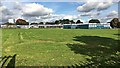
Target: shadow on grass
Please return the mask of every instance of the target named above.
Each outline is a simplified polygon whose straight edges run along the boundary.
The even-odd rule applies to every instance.
[[[15,62],[16,54],[12,56],[6,56],[2,57],[1,62],[0,60],[1,66],[1,68],[15,68]]]
[[[85,66],[92,67],[102,67],[107,66],[116,67],[120,67],[120,48],[119,43],[118,45],[119,40],[115,40],[110,38],[95,36],[77,36],[72,40],[76,41],[80,41],[78,42],[83,43],[85,44],[67,44],[68,47],[77,54],[81,54],[86,55],[91,57],[91,59],[86,59],[90,62],[92,63],[83,66],[87,67]]]
[[[120,36],[120,34],[113,34],[119,36]]]

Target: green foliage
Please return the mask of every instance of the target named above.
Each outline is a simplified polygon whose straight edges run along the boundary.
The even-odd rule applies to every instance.
[[[60,24],[60,21],[56,20],[55,23],[56,24]]]
[[[47,22],[44,24],[54,25],[56,23],[52,22]]]
[[[101,22],[97,19],[93,19],[89,20],[89,23],[99,23]]]
[[[61,23],[64,24],[70,24],[69,21],[70,23],[69,19],[63,19]]]
[[[12,23],[6,22],[8,23],[4,23],[4,25],[14,25],[16,24]]]
[[[118,28],[120,28],[120,22],[118,22],[117,27]]]
[[[41,24],[45,24],[42,22],[38,23]]]
[[[56,19],[55,24],[61,24],[59,23],[64,24],[74,24],[76,23],[72,20],[66,19],[62,19],[64,20],[57,20]]]
[[[110,23],[110,26],[113,28],[120,28],[120,23],[118,18],[113,18]]]
[[[77,20],[76,24],[80,23],[84,23],[79,20]]]
[[[29,25],[29,22],[26,22],[26,21],[22,19],[18,19],[16,22],[16,25]]]
[[[70,20],[71,24],[75,24],[76,23],[72,20]]]
[[[38,23],[32,23],[29,25],[38,25]]]

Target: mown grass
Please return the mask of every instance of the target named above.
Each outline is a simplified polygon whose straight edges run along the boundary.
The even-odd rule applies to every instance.
[[[71,66],[80,65],[85,66],[92,63],[92,62],[87,59],[90,59],[94,56],[97,56],[93,54],[96,51],[97,52],[97,47],[98,45],[102,45],[104,46],[108,44],[107,48],[108,46],[109,48],[109,42],[113,47],[112,43],[118,43],[115,41],[118,41],[118,30],[108,29],[2,29],[2,36],[3,56],[17,54],[16,57],[16,66]],[[113,54],[111,51],[110,55],[116,55],[114,54],[119,53],[119,51],[115,50]],[[101,54],[101,56],[104,56],[106,53]],[[86,54],[90,51],[92,54]],[[94,44],[93,48],[90,47]],[[93,49],[96,50],[92,52],[91,52]],[[105,38],[109,38],[107,40],[107,42]],[[77,44],[78,46],[73,46]],[[83,45],[87,45],[87,46],[83,46]],[[99,36],[100,38],[100,39],[98,38]],[[89,51],[87,51],[88,48]],[[109,50],[112,51],[112,50],[113,49]],[[82,53],[85,52],[87,52],[86,53]],[[108,56],[110,56],[109,55],[105,55]],[[108,40],[111,39],[113,40]],[[98,52],[98,54],[97,57],[99,54]],[[84,48],[86,47],[86,49]],[[94,55],[92,56],[90,55]],[[75,40],[76,39],[78,40]],[[105,43],[107,44],[104,44]],[[96,46],[96,49],[95,48]],[[83,48],[85,49],[82,49]]]

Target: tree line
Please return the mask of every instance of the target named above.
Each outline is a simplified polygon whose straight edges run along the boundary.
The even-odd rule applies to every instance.
[[[84,23],[82,21],[78,20],[75,22],[73,20],[65,19],[60,20],[62,19],[58,20],[57,20],[53,22],[45,22],[35,23],[37,22],[30,23],[30,25],[35,25],[44,24],[48,24],[52,25],[57,24],[79,24]],[[30,22],[26,22],[26,20],[21,19],[17,19],[15,23],[10,23],[8,22],[3,24],[8,25],[29,25],[29,23]],[[114,18],[109,22],[107,22],[111,24],[109,25],[113,28],[120,28],[120,22],[118,18]],[[99,23],[101,22],[97,19],[93,19],[89,20],[89,23]]]

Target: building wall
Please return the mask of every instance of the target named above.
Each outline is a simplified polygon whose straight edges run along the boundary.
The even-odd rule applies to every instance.
[[[11,23],[15,23],[15,19],[8,19],[8,22]]]
[[[109,23],[105,24],[97,23],[91,23],[89,24],[67,24],[63,25],[63,28],[66,29],[109,29],[110,28],[110,24]]]
[[[89,29],[109,29],[110,28],[110,24],[108,23],[106,24],[102,23],[104,24],[96,23],[92,23],[90,24],[89,25]]]

